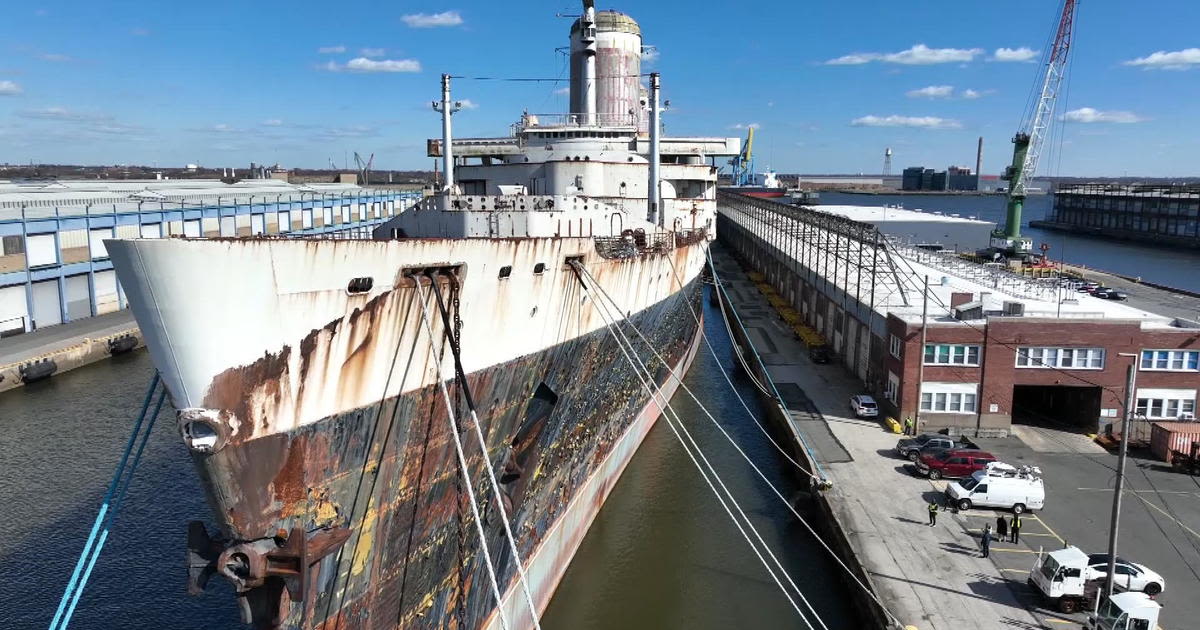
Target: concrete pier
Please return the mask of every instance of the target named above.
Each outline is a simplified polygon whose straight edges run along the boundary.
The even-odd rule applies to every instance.
[[[879,422],[850,418],[848,397],[862,392],[861,384],[836,363],[815,365],[809,361],[806,348],[777,315],[734,259],[717,248],[713,249],[717,272],[751,339],[760,352],[767,371],[783,397],[792,420],[787,428],[810,445],[807,456],[814,458],[833,487],[817,495],[822,508],[830,517],[833,542],[849,565],[872,588],[888,612],[882,611],[868,596],[861,597],[863,608],[873,610],[880,627],[898,627],[893,615],[903,627],[938,630],[1036,628],[1055,615],[1031,613],[1009,587],[1013,579],[1023,588],[1025,573],[1008,573],[980,555],[976,531],[984,520],[942,512],[935,527],[927,526],[929,501],[940,496],[943,485],[905,473],[904,462],[892,453],[899,435],[885,432]],[[996,554],[1009,545],[993,543]]]
[[[48,377],[108,358],[115,352],[127,351],[143,346],[141,334],[130,311],[124,310],[100,316],[83,319],[0,340],[0,393],[26,384],[27,375],[32,376],[31,367],[38,363],[53,362],[53,371]],[[37,374],[51,369],[45,366]]]

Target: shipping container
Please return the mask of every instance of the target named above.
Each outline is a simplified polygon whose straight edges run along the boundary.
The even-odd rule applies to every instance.
[[[1158,458],[1170,464],[1172,451],[1190,453],[1192,442],[1200,441],[1200,422],[1156,422],[1152,424],[1151,441],[1151,452]]]

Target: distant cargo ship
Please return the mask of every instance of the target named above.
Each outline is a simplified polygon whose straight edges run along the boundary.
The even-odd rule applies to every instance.
[[[789,189],[780,183],[775,172],[770,170],[764,173],[753,173],[746,184],[722,187],[722,190],[734,193],[761,198],[779,198],[788,195]]]
[[[641,30],[633,18],[584,2],[584,14],[571,25],[571,114],[522,116],[510,136],[453,140],[449,75],[442,75],[442,139],[429,141],[429,155],[443,157],[445,188],[380,227],[372,239],[187,238],[108,241],[108,251],[178,413],[179,428],[201,475],[219,530],[215,535],[196,522],[189,532],[191,591],[200,591],[212,573],[233,582],[245,621],[258,627],[311,630],[532,628],[594,518],[675,387],[698,348],[700,276],[714,231],[716,175],[707,158],[739,154],[739,138],[660,138],[658,75],[641,85]],[[631,336],[650,373],[646,382],[614,338],[616,328]],[[524,568],[533,606],[526,605],[519,568]]]

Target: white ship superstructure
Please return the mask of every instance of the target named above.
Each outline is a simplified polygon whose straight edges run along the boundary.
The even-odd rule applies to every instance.
[[[198,523],[190,536],[192,586],[198,590],[212,572],[234,582],[246,620],[264,628],[441,628],[532,627],[609,491],[655,419],[694,355],[699,329],[699,280],[715,221],[716,170],[707,159],[739,153],[738,138],[663,138],[657,74],[651,75],[642,95],[639,28],[632,18],[585,4],[583,16],[572,27],[572,101],[580,110],[559,116],[524,114],[507,137],[453,139],[450,77],[442,78],[443,135],[429,150],[443,158],[443,189],[375,230],[375,239],[157,239],[108,241],[108,247],[148,346],[179,413],[179,427],[203,478],[219,531],[210,537]],[[610,328],[635,326],[662,359],[646,384],[627,361]],[[517,559],[527,572],[534,610],[522,598]],[[493,571],[499,579],[502,606],[486,586]],[[455,455],[460,438],[465,441],[465,470]],[[483,445],[471,441],[476,413]],[[489,467],[500,482],[494,491],[487,483]]]

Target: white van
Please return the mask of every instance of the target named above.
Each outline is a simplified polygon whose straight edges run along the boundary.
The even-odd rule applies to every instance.
[[[1011,509],[1015,513],[1019,514],[1026,511],[1040,509],[1044,507],[1045,493],[1039,469],[1029,466],[1018,468],[999,462],[991,462],[985,470],[977,471],[969,478],[951,483],[946,488],[948,502],[962,510],[967,510],[974,506]]]

